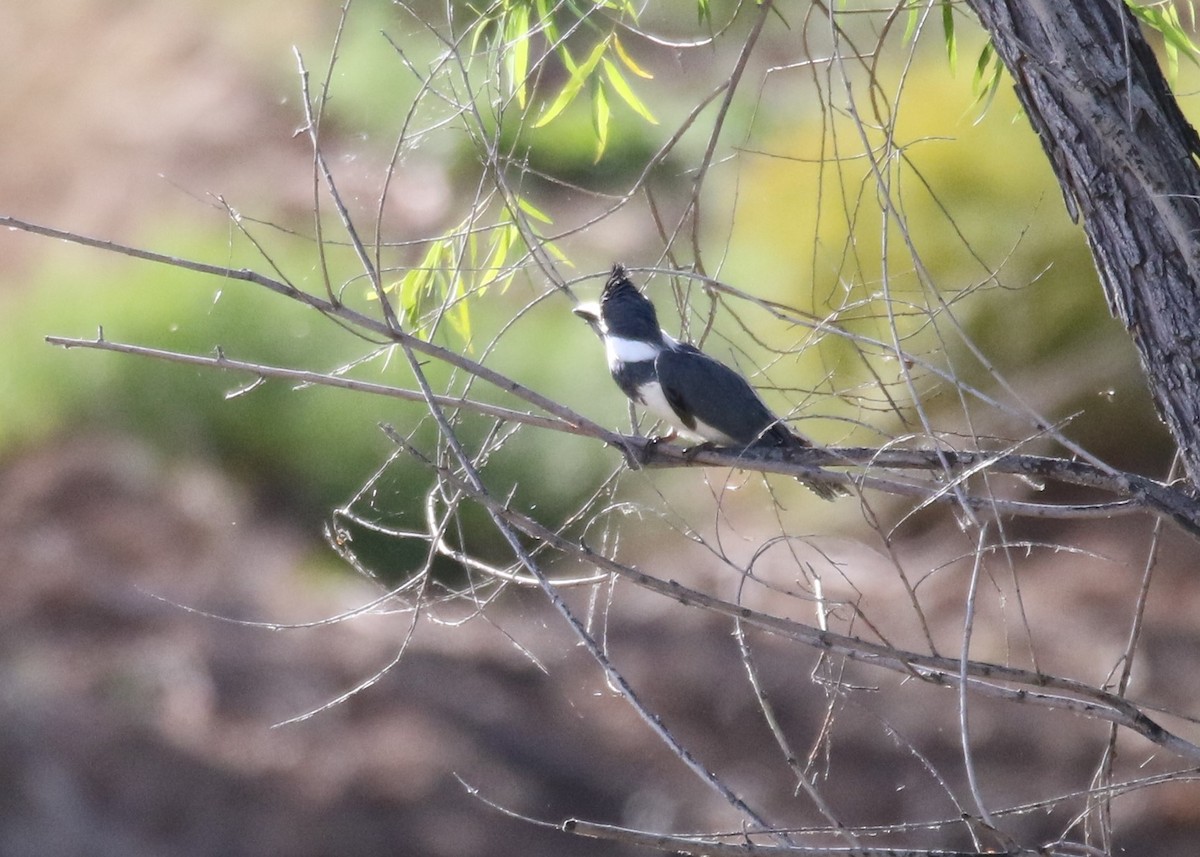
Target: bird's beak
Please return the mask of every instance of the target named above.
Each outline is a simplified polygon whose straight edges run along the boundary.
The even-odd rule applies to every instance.
[[[584,320],[590,325],[595,325],[599,323],[600,319],[600,309],[598,304],[593,302],[579,303],[573,308],[572,312]]]
[[[586,322],[597,336],[603,338],[603,331],[601,323],[601,316],[599,304],[592,302],[587,303],[580,303],[573,308],[572,312]]]

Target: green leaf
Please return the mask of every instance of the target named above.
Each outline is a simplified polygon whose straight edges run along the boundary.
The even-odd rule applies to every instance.
[[[488,286],[500,278],[506,264],[510,250],[516,240],[519,240],[519,234],[516,229],[515,224],[507,223],[494,230],[496,236],[491,253],[482,270],[482,276],[477,287],[477,294],[482,297]],[[505,278],[511,278],[510,274]]]
[[[465,294],[461,277],[455,276],[451,286],[447,291],[450,299],[445,316],[449,321],[451,326],[466,346],[470,348],[472,328],[468,303]]]
[[[536,18],[539,30],[549,44],[558,46],[561,42],[561,36],[552,10],[549,5],[548,0],[535,0]]]
[[[505,64],[509,77],[511,86],[517,98],[519,107],[525,108],[527,93],[526,79],[528,75],[530,42],[529,20],[530,10],[527,5],[521,4],[514,8],[506,18],[505,25]]]
[[[984,46],[977,61],[973,78],[972,89],[975,94],[975,99],[972,106],[981,105],[977,122],[986,114],[998,90],[1003,74],[1003,65],[995,51],[993,43],[989,40]]]
[[[409,270],[399,283],[399,304],[401,312],[401,323],[406,329],[413,330],[419,337],[422,298],[428,287],[431,276],[431,269],[427,267],[419,267]]]
[[[920,5],[919,0],[906,0],[907,11],[905,30],[903,36],[903,41],[907,43],[911,42],[915,34],[917,26],[920,20]]]
[[[944,36],[950,70],[952,75],[956,73],[957,57],[957,46],[953,13],[953,8],[951,0],[942,0],[942,16]]]
[[[519,209],[534,219],[546,224],[552,224],[553,220],[546,214],[536,207],[525,198],[522,197],[517,199],[517,205]]]
[[[571,74],[560,93],[533,126],[535,128],[543,127],[559,115],[578,95],[602,58],[603,54],[607,47],[607,40],[603,40],[596,45],[585,62],[577,66],[570,67]]]
[[[604,71],[617,94],[624,100],[627,105],[651,124],[659,124],[657,120],[649,109],[636,95],[622,76],[616,64],[606,58],[603,61]]]
[[[597,146],[593,163],[598,163],[604,153],[607,144],[609,124],[611,116],[606,90],[603,80],[597,77],[595,81],[592,100],[593,112],[593,123],[597,139]],[[606,68],[610,61],[605,60]]]
[[[623,45],[615,32],[612,36],[612,43],[616,53],[623,64],[631,71],[638,76],[644,79],[653,79],[654,75],[640,67],[625,50]]]
[[[1162,35],[1170,69],[1170,75],[1173,80],[1177,71],[1179,53],[1185,55],[1195,63],[1200,64],[1197,59],[1200,50],[1192,40],[1185,29],[1174,5],[1157,3],[1147,4],[1126,0],[1126,5],[1139,20]],[[1189,13],[1194,22],[1195,10],[1193,5],[1189,3]]]

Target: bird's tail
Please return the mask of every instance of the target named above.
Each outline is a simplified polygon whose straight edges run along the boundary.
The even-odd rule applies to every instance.
[[[799,482],[823,500],[832,501],[849,494],[848,490],[841,484],[829,481],[812,479],[804,477],[796,477]]]
[[[763,434],[762,441],[769,445],[789,449],[810,448],[814,445],[811,440],[794,432],[781,422],[776,422]],[[796,477],[798,481],[824,500],[831,501],[839,497],[848,495],[849,491],[845,487],[838,483],[830,481],[805,477]]]

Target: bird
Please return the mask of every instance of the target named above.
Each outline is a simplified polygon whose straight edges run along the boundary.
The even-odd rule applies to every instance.
[[[768,407],[748,381],[735,370],[688,343],[677,340],[659,326],[655,305],[634,286],[622,264],[616,263],[603,289],[598,303],[579,304],[572,312],[587,322],[603,340],[610,374],[627,397],[666,421],[672,431],[656,441],[668,441],[677,436],[700,442],[700,446],[795,449],[813,447],[812,441],[788,428]],[[834,482],[804,478],[799,480],[823,499],[831,500],[848,492]]]

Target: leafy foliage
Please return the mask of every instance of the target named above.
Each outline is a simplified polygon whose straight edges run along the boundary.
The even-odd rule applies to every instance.
[[[1177,79],[1181,55],[1195,63],[1200,63],[1200,47],[1193,40],[1187,28],[1196,29],[1196,10],[1194,0],[1177,3],[1172,0],[1155,0],[1151,2],[1125,0],[1126,6],[1137,19],[1162,36],[1168,67],[1168,74],[1171,80]],[[954,17],[954,0],[905,0],[906,14],[905,41],[910,41],[915,37],[925,11],[931,3],[937,3],[940,8],[943,41],[951,73],[956,73],[958,57],[958,41]],[[981,50],[974,67],[973,84],[978,103],[985,111],[991,102],[1002,78],[1003,68],[989,40]],[[1187,11],[1190,23],[1185,26],[1179,11],[1181,4]]]
[[[1126,5],[1137,18],[1163,37],[1168,66],[1168,75],[1173,80],[1177,79],[1179,68],[1179,59],[1181,55],[1196,63],[1200,49],[1192,39],[1182,21],[1179,11],[1180,4],[1188,10],[1191,30],[1196,28],[1196,12],[1194,0],[1185,0],[1182,4],[1169,0],[1157,0],[1157,2],[1142,3],[1135,0],[1126,0]]]
[[[520,109],[526,108],[530,90],[545,67],[548,53],[531,60],[531,46],[538,37],[548,45],[548,52],[558,57],[567,76],[555,96],[544,104],[533,128],[543,127],[552,122],[585,91],[589,92],[596,140],[595,161],[600,161],[607,148],[611,120],[610,93],[614,94],[636,114],[649,123],[657,125],[657,119],[626,78],[626,73],[648,80],[654,76],[637,63],[625,48],[618,33],[621,17],[637,22],[637,9],[632,3],[612,2],[594,4],[596,8],[586,9],[574,3],[560,4],[551,8],[546,0],[511,0],[497,4],[487,13],[481,14],[473,29],[473,52],[490,37],[491,49],[502,58],[504,95],[515,99]],[[578,61],[570,46],[573,34],[580,29],[598,36],[582,61]],[[610,25],[605,33],[597,22],[596,7],[616,12],[617,18],[601,18]],[[571,18],[566,25],[560,25],[558,18],[560,8]]]

